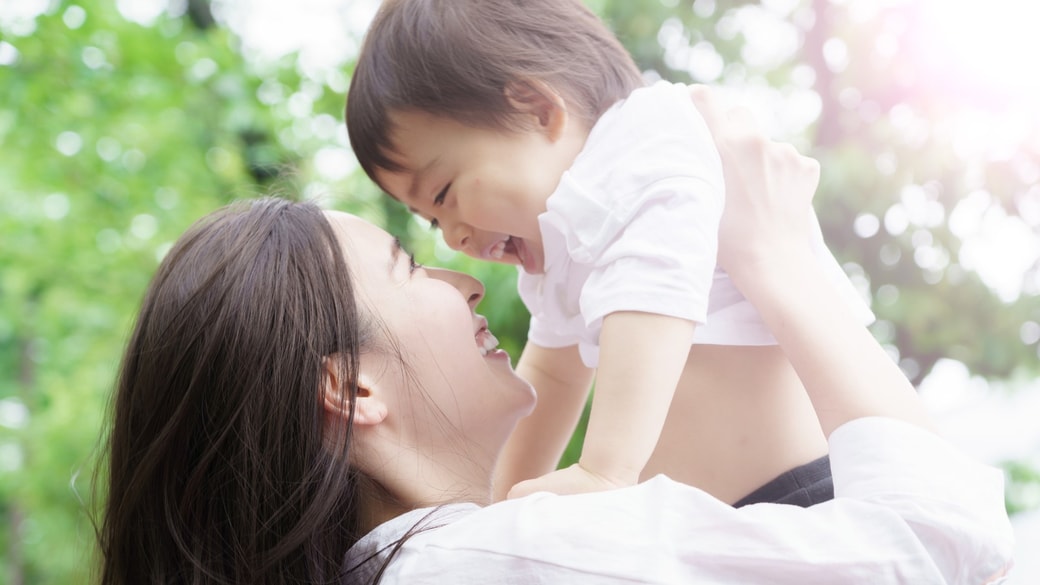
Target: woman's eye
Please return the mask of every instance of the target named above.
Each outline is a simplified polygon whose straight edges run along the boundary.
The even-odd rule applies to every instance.
[[[431,230],[436,230],[439,228],[439,224],[437,220],[435,219],[431,219],[430,222],[430,226]]]
[[[410,272],[414,272],[416,270],[424,267],[420,264],[416,263],[414,255],[410,254],[409,257],[410,266],[409,269]]]
[[[435,198],[433,202],[435,206],[439,206],[443,204],[446,197],[447,193],[451,186],[451,183],[448,183]]]

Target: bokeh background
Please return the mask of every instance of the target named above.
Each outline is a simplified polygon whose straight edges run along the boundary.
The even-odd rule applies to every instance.
[[[475,263],[437,244],[428,228],[382,196],[359,171],[349,148],[341,115],[355,55],[377,0],[0,0],[0,584],[89,583],[93,531],[90,519],[93,468],[119,357],[145,285],[170,243],[195,219],[233,199],[274,192],[360,213],[403,237],[422,262],[450,265],[479,275],[492,293],[480,308],[514,358],[523,342],[528,316],[514,293],[515,270]],[[1007,470],[1007,503],[1019,536],[1019,567],[1012,584],[1040,583],[1040,356],[1040,74],[1035,61],[1040,51],[1040,4],[1029,0],[776,0],[586,0],[616,32],[650,77],[726,86],[728,98],[751,107],[775,138],[792,142],[822,162],[823,176],[816,204],[826,239],[880,317],[872,330],[919,388],[947,436],[974,455]]]

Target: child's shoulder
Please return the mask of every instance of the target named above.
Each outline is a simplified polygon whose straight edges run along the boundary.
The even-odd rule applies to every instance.
[[[627,161],[640,153],[655,157],[680,155],[670,149],[714,148],[707,125],[692,101],[688,86],[665,81],[658,82],[636,89],[601,116],[590,133],[584,155],[605,154],[608,160],[617,157]],[[603,160],[600,156],[584,156],[579,158],[596,159],[597,173],[601,173]]]
[[[624,100],[619,101],[600,118],[596,127],[612,130],[612,134],[635,138],[641,135],[655,134],[661,131],[683,133],[693,128],[701,129],[705,128],[703,119],[693,103],[688,85],[666,81],[658,81],[632,91]]]
[[[660,80],[648,85],[635,89],[622,101],[618,105],[622,111],[659,111],[663,108],[668,111],[692,111],[696,112],[696,108],[692,100],[689,87],[685,84]]]

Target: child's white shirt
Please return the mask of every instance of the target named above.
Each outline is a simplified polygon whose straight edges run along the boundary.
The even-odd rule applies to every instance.
[[[545,254],[545,274],[532,275],[520,270],[518,292],[531,314],[529,341],[547,348],[578,345],[584,363],[591,368],[598,364],[599,336],[603,317],[617,311],[637,311],[673,316],[698,323],[691,343],[726,345],[768,345],[776,343],[755,309],[741,294],[724,271],[716,267],[718,228],[726,199],[721,161],[707,125],[692,103],[687,86],[660,82],[637,90],[603,114],[589,134],[586,144],[547,202],[547,211],[538,216]],[[812,245],[821,263],[865,325],[874,317],[825,245],[814,215]]]

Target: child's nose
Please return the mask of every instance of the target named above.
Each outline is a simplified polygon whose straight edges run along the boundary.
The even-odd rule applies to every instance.
[[[464,251],[469,243],[471,235],[469,228],[465,224],[459,223],[455,223],[444,231],[444,238],[449,247],[457,251]]]

